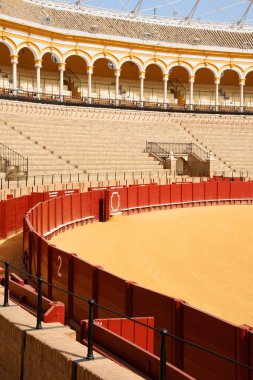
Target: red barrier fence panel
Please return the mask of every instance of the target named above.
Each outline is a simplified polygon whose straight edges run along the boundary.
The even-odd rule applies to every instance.
[[[72,220],[76,220],[81,219],[81,195],[80,193],[76,193],[70,196],[71,201],[72,215]]]
[[[141,185],[137,187],[137,202],[138,207],[149,206],[149,186],[147,185]]]
[[[18,200],[18,198],[14,198],[6,201],[6,212],[5,216],[6,222],[6,234],[7,236],[12,233],[14,233],[16,230],[16,203]]]
[[[191,183],[183,183],[181,184],[182,196],[182,202],[191,202],[193,199],[193,184]]]
[[[99,199],[105,199],[105,190],[100,190],[102,191],[93,191],[89,193],[91,195],[92,209],[93,215],[95,220],[98,220],[99,218]]]
[[[149,186],[149,204],[152,205],[158,205],[160,202],[160,186],[156,185],[152,185],[154,186]]]
[[[67,291],[68,291],[69,281],[69,263],[71,258],[70,254],[57,248],[52,245],[51,260],[52,280],[52,285],[54,285]],[[68,310],[68,295],[60,290],[56,289],[57,288],[52,287],[52,300],[58,300],[62,302],[66,305],[66,309]]]
[[[0,238],[3,239],[7,237],[6,224],[6,202],[4,201],[0,201]]]
[[[182,184],[180,183],[174,183],[172,184],[171,185],[171,203],[177,203],[182,202]]]
[[[127,208],[127,188],[125,187],[123,188],[118,188],[106,190],[106,191],[108,194],[107,198],[108,200],[108,204],[105,209],[109,208],[109,214],[111,215],[116,214],[122,210]]]
[[[83,218],[94,215],[93,210],[93,202],[92,198],[93,196],[93,192],[88,192],[84,193],[81,193],[81,217]],[[99,210],[98,208],[96,212],[100,211]]]
[[[159,185],[160,195],[160,204],[167,204],[171,202],[171,185],[161,185],[160,187]]]
[[[68,223],[72,221],[72,215],[71,200],[71,196],[63,196],[62,198],[61,196],[62,202],[62,210],[63,220],[63,224]]]
[[[98,303],[120,313],[125,314],[127,305],[127,296],[126,298],[127,290],[127,284],[125,280],[118,277],[110,273],[105,271],[102,269],[98,269],[98,277],[97,281],[98,285]],[[118,316],[99,308],[98,311],[98,318],[112,318]]]
[[[36,192],[32,192],[28,199],[28,205],[29,209],[33,207],[37,204],[41,202],[43,202],[44,198],[42,191],[41,193]]]
[[[173,324],[174,304],[174,299],[150,290],[144,288],[134,284],[132,287],[132,313],[135,317],[146,316],[154,317],[155,327],[160,328],[166,328],[170,331],[174,330]],[[167,344],[167,360],[172,362],[173,356],[173,343],[170,337],[166,338]],[[156,333],[155,339],[154,351],[156,355],[160,355],[160,337]]]
[[[44,281],[49,282],[48,270],[49,260],[49,250],[48,241],[41,237],[39,242],[40,262],[40,266],[39,264],[40,270],[40,275],[43,279]],[[45,294],[45,291],[48,297],[48,293],[43,287],[43,291]]]
[[[138,203],[138,187],[136,186],[132,186],[127,188],[128,192],[128,208],[133,208],[137,207]]]
[[[205,182],[205,200],[216,200],[217,198],[217,194],[218,182]]]
[[[200,345],[225,356],[237,360],[237,350],[236,343],[237,327],[229,323],[187,305],[183,305],[183,319],[184,339],[188,340],[196,344]],[[235,364],[220,358],[214,355],[199,349],[188,344],[184,344],[184,370],[188,373],[200,379],[211,380],[237,380],[237,369]]]
[[[194,183],[193,186],[193,201],[197,201],[204,200],[205,198],[205,183],[203,182],[201,183]]]
[[[34,214],[35,220],[35,231],[39,234],[41,235],[42,231],[42,203],[40,203],[35,207],[34,212],[35,210],[35,216]]]
[[[16,232],[22,229],[23,224],[23,220],[24,216],[28,210],[28,202],[29,196],[26,195],[19,198],[16,198],[16,202],[15,204],[16,208],[15,213],[16,211]]]
[[[221,182],[221,181],[217,183],[217,199],[230,199],[230,195],[231,185],[232,182],[226,181]]]
[[[86,299],[90,299],[93,298],[93,266],[78,257],[73,256],[72,269],[73,267],[73,293],[78,295]],[[73,308],[72,317],[79,325],[81,320],[88,317],[89,309],[89,305],[85,302],[75,297],[73,299]]]
[[[49,202],[48,203],[48,231],[51,231],[57,227],[56,218],[56,200],[54,197],[52,200],[51,198]]]
[[[46,201],[41,204],[42,219],[41,224],[41,234],[43,235],[49,231],[49,202],[51,201]]]
[[[154,355],[112,332],[101,326],[97,324],[94,324],[94,340],[99,346],[103,347],[108,351],[127,362],[135,368],[139,370],[150,378],[154,380],[159,380],[159,373],[160,361],[159,357]],[[166,367],[166,380],[184,380],[189,379],[193,380],[195,379],[167,362]]]
[[[249,198],[252,198],[253,200],[253,181],[250,181],[249,184]]]
[[[23,252],[25,252],[28,256],[29,252],[29,232],[32,227],[29,221],[29,217],[27,216],[26,216],[23,221]],[[0,206],[1,208],[1,203]]]
[[[151,329],[139,324],[125,318],[110,318],[108,319],[95,319],[94,323],[98,324],[98,325],[103,327],[120,336],[127,340],[152,353],[153,353],[154,349],[154,330]],[[144,324],[151,327],[154,327],[154,317],[138,317],[133,319]],[[87,325],[86,331],[88,327],[88,320]]]
[[[39,248],[40,242],[40,238],[39,234],[34,231],[30,231],[29,238],[29,273],[36,276],[39,276],[40,268],[39,269],[40,263],[40,252]]]
[[[57,227],[63,224],[63,197],[59,197],[55,199],[56,213],[56,225]]]

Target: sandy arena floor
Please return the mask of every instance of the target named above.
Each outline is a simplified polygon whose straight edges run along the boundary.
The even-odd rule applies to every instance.
[[[178,209],[146,213],[130,216],[117,216],[112,218],[109,223],[96,223],[88,226],[75,228],[59,235],[51,240],[51,243],[70,252],[76,252],[79,256],[96,265],[102,265],[104,269],[118,275],[123,278],[135,281],[141,285],[171,296],[186,300],[192,305],[213,314],[237,324],[253,325],[253,206],[219,206],[198,208]]]

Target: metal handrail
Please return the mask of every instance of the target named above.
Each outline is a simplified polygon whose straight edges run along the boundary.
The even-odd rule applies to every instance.
[[[169,337],[175,340],[195,348],[201,351],[206,352],[214,356],[225,360],[249,371],[249,373],[253,373],[253,367],[237,360],[195,343],[189,340],[176,335],[165,328],[160,329],[149,325],[135,319],[135,317],[131,317],[98,303],[93,299],[87,299],[67,290],[43,280],[43,278],[32,275],[26,271],[12,265],[7,261],[0,260],[5,266],[4,297],[3,307],[9,307],[9,282],[10,268],[16,270],[37,282],[37,295],[38,293],[37,308],[36,329],[42,329],[42,301],[43,293],[42,288],[43,284],[60,291],[68,295],[83,301],[89,305],[87,352],[86,360],[94,360],[93,349],[93,325],[95,320],[94,315],[94,307],[100,308],[122,318],[126,318],[136,324],[140,325],[156,332],[160,333],[161,337],[160,366],[160,373],[159,380],[166,380],[166,337]]]
[[[207,160],[208,158],[208,152],[194,143],[180,143],[160,142],[146,142],[146,152],[149,153],[154,153],[161,156],[165,158],[169,156],[170,152],[172,152],[175,154],[193,154],[197,156],[203,160]]]
[[[2,143],[0,143],[0,158],[5,161],[4,162],[5,169],[7,169],[7,166],[11,166],[18,167],[20,171],[21,171],[25,174],[23,175],[28,175],[28,158],[23,156],[9,147]]]

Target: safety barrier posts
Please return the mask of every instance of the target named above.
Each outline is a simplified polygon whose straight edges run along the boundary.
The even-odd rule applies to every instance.
[[[169,374],[169,379],[195,379],[186,372],[192,372],[191,363],[192,358],[198,357],[199,367],[198,378],[205,378],[210,379],[208,368],[211,368],[211,376],[219,375],[221,369],[224,378],[241,380],[253,374],[253,367],[247,363],[250,355],[246,355],[242,343],[247,338],[248,343],[247,347],[251,347],[253,340],[253,331],[245,326],[242,328],[226,324],[225,321],[219,320],[187,305],[184,306],[183,315],[190,325],[194,326],[194,330],[187,327],[183,337],[176,335],[169,329],[154,327],[135,318],[128,316],[108,307],[98,303],[93,299],[87,299],[51,283],[46,282],[40,277],[32,276],[25,271],[15,267],[7,262],[0,261],[5,264],[5,279],[4,306],[8,307],[9,273],[9,268],[13,268],[37,281],[38,288],[36,329],[42,329],[42,285],[45,284],[64,294],[72,296],[89,305],[87,350],[87,359],[91,360],[94,359],[93,351],[95,322],[94,317],[94,313],[95,307],[130,321],[138,326],[142,326],[155,332],[160,334],[159,368],[156,372],[155,356],[144,350],[129,343],[135,354],[131,357],[129,350],[127,355],[136,365],[136,357],[141,359],[141,369],[145,371],[148,376],[152,372],[152,378],[156,379],[165,380]],[[186,356],[183,371],[168,363],[166,352],[166,340],[170,339],[183,343]],[[211,329],[215,324],[217,333],[212,336],[212,348],[207,347],[195,341],[199,336],[204,343],[205,334],[209,334],[206,328]],[[227,334],[230,329],[238,332],[239,343],[235,350],[231,344],[236,334]],[[226,350],[222,349],[222,339],[216,334],[219,333],[226,341]],[[144,353],[150,365],[143,366],[143,357]],[[122,345],[116,346],[116,350],[121,351],[125,347],[124,339]],[[222,359],[227,365],[228,371],[224,372],[224,365],[221,361]],[[120,343],[120,338],[115,339],[112,334],[112,341]],[[142,300],[142,305],[149,302],[147,297],[146,300]],[[203,314],[205,317],[203,320],[199,317]],[[245,359],[246,363],[239,360]],[[138,355],[136,350],[140,350]],[[196,369],[196,360],[195,362],[195,371]],[[139,309],[140,305],[136,304]]]

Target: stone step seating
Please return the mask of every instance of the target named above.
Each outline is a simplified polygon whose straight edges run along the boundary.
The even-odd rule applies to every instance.
[[[59,157],[86,172],[118,170],[116,171],[123,171],[142,170],[146,172],[163,170],[159,162],[155,160],[147,154],[143,152],[145,148],[147,139],[157,141],[157,139],[163,141],[185,141],[189,142],[189,137],[182,129],[174,123],[173,128],[169,129],[165,124],[158,128],[155,123],[121,122],[113,120],[71,122],[70,120],[56,120],[47,122],[38,120],[29,120],[25,122],[17,119],[9,120],[10,125],[14,127],[17,131],[22,132],[22,136],[30,137],[30,140],[37,141],[40,146],[45,146],[47,151],[53,152],[53,155]]]
[[[234,169],[238,171],[246,170],[253,175],[253,124],[233,123],[233,118],[229,124],[217,123],[212,124],[206,123],[191,123],[184,124],[194,135],[194,137],[200,139],[205,146],[205,144],[214,152],[220,152],[223,161],[229,164]]]

